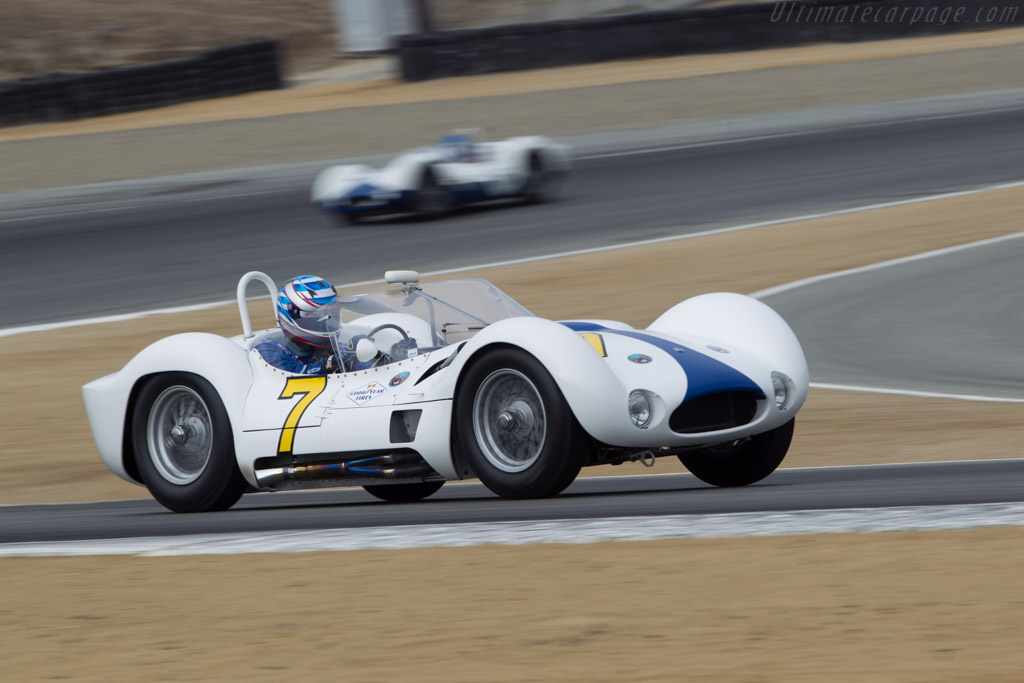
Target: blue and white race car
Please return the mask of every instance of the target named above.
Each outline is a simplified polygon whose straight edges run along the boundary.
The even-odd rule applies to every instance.
[[[408,213],[429,219],[442,216],[457,206],[500,199],[521,198],[530,201],[549,199],[570,167],[567,147],[545,137],[517,137],[495,142],[477,142],[470,132],[458,132],[443,137],[434,145],[401,153],[380,170],[364,165],[342,165],[330,167],[320,173],[314,182],[311,195],[313,203],[345,223],[353,223],[372,215]]]
[[[705,483],[743,487],[775,471],[789,449],[796,414],[808,393],[808,371],[802,348],[787,323],[763,302],[739,294],[715,293],[692,297],[672,307],[643,330],[610,320],[554,321],[536,317],[489,282],[471,279],[420,284],[414,271],[388,271],[385,285],[342,300],[331,343],[360,361],[331,374],[297,375],[272,366],[256,349],[261,342],[282,337],[280,328],[252,331],[245,294],[250,281],[264,282],[274,298],[277,286],[265,273],[247,273],[236,288],[244,333],[230,338],[204,333],[182,333],[158,341],[138,353],[123,369],[82,388],[90,425],[103,462],[119,477],[146,486],[158,501],[175,512],[229,509],[244,492],[332,486],[359,486],[387,501],[412,501],[430,496],[447,481],[476,477],[500,497],[535,498],[559,494],[583,468],[675,456]]]

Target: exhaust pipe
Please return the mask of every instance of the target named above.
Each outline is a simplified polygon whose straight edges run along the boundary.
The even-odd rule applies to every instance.
[[[314,480],[356,478],[369,478],[392,479],[416,477],[436,473],[418,454],[406,453],[399,453],[339,462],[302,465],[289,465],[282,467],[256,471],[257,484],[261,488],[275,486],[285,481],[298,480]]]

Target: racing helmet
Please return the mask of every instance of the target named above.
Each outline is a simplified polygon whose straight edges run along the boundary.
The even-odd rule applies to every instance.
[[[281,289],[277,300],[276,317],[279,325],[287,336],[302,343],[319,348],[331,348],[332,338],[340,328],[340,308],[336,289],[327,281],[315,275],[304,275],[289,280]]]

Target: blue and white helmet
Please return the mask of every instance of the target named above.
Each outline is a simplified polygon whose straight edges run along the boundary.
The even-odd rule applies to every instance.
[[[288,281],[281,289],[277,300],[276,317],[281,329],[290,337],[308,345],[320,348],[330,348],[332,334],[340,328],[340,309],[336,290],[329,282],[317,276],[303,275]]]

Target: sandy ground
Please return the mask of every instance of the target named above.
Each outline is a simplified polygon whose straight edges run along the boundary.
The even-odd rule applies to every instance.
[[[1019,558],[1024,532],[1017,529],[969,532],[919,533],[557,545],[185,558],[4,559],[4,607],[0,621],[5,680],[300,681],[578,682],[713,681],[720,683],[866,683],[1019,682],[1024,671],[1024,653],[1019,646],[1024,617]]]
[[[6,680],[246,680],[631,681],[883,681],[887,682],[1018,681],[1024,676],[1019,578],[1021,530],[627,543],[190,558],[7,559],[0,561],[0,650]],[[666,244],[660,246],[493,270],[487,276],[542,316],[599,315],[644,324],[681,297],[716,289],[751,291],[806,276],[1017,231],[1023,190],[1006,191]],[[141,489],[117,482],[100,464],[87,432],[78,386],[117,367],[149,341],[188,328],[232,334],[238,330],[234,311],[226,309],[67,332],[0,339],[3,451],[0,455],[3,503],[108,499],[141,495]],[[802,412],[788,466],[1018,456],[1022,407],[815,391]],[[600,273],[645,271],[660,288],[640,307]],[[992,73],[977,89],[1018,86],[991,52]],[[953,72],[944,87],[971,88]],[[760,259],[763,253],[788,253],[786,261]],[[556,289],[566,293],[554,302],[545,294]],[[880,94],[868,88],[848,96]],[[43,463],[39,475],[25,463]],[[586,300],[577,285],[587,281]]]

